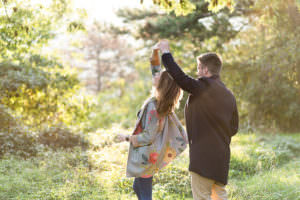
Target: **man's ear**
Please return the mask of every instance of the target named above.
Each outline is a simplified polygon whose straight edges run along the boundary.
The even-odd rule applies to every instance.
[[[209,72],[208,68],[206,66],[204,69],[205,74],[208,74]]]

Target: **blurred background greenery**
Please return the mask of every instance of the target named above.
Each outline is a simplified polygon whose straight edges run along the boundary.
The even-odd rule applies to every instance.
[[[109,2],[69,0],[49,0],[41,1],[1,0],[0,9],[0,169],[4,173],[0,177],[0,199],[119,199],[134,198],[130,186],[132,180],[124,178],[124,171],[127,148],[126,144],[113,144],[113,136],[119,132],[131,133],[136,119],[136,114],[144,102],[151,94],[151,73],[149,67],[149,58],[152,46],[163,37],[169,39],[174,57],[187,74],[196,77],[196,57],[200,54],[209,51],[217,52],[222,56],[224,64],[221,78],[237,99],[240,117],[240,135],[234,140],[230,188],[231,199],[296,199],[299,195],[299,172],[300,92],[300,17],[298,0],[196,0],[176,0],[113,1],[115,10],[108,7]],[[180,199],[191,198],[187,168],[187,155],[185,155],[156,177],[154,191],[156,199]],[[176,113],[184,124],[183,109],[187,96],[186,92]],[[265,188],[258,185],[267,186],[276,181],[275,187]],[[171,177],[170,171],[178,173],[178,178]]]

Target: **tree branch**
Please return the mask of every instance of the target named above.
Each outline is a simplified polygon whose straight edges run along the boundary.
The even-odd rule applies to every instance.
[[[5,0],[1,0],[2,3],[7,17],[8,21],[11,22],[10,17],[8,15],[6,5],[4,1]]]

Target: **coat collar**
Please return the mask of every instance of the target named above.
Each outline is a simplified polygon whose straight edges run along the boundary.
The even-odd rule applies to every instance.
[[[213,75],[209,77],[204,77],[198,78],[198,80],[203,79],[215,79],[220,80],[220,75]]]

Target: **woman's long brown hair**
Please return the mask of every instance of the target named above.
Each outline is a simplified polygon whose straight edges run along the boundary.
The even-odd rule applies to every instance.
[[[163,71],[161,74],[155,93],[155,95],[157,102],[157,112],[160,118],[172,113],[179,104],[179,102],[182,96],[182,92],[180,88],[167,71]]]

